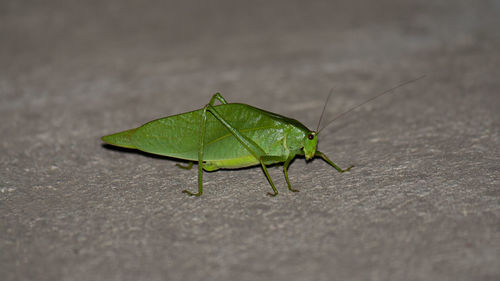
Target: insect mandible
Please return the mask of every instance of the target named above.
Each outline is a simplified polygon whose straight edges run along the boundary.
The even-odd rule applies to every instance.
[[[149,153],[181,159],[189,161],[188,166],[176,165],[185,169],[191,169],[194,161],[198,161],[198,192],[182,191],[192,196],[201,196],[203,192],[203,171],[214,171],[220,169],[233,169],[260,165],[273,191],[266,193],[271,196],[276,196],[278,191],[268,173],[267,166],[282,163],[286,182],[290,191],[297,192],[291,185],[288,176],[288,168],[291,162],[297,155],[304,156],[307,161],[317,157],[321,158],[338,171],[342,173],[350,170],[353,166],[343,169],[334,163],[323,153],[317,150],[318,135],[321,130],[310,130],[297,120],[241,103],[229,103],[222,97],[220,93],[216,93],[204,108],[151,121],[137,128],[124,131],[101,137],[104,142],[111,145],[125,148],[136,149]],[[364,104],[407,84],[422,78],[421,77],[400,84],[346,111],[327,123],[327,126],[333,121]],[[327,98],[323,112],[328,102]],[[221,103],[215,106],[216,101]]]

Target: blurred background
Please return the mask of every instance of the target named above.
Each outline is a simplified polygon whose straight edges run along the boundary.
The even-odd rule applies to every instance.
[[[500,95],[500,53],[500,1],[399,1],[395,0],[275,1],[116,1],[5,1],[0,1],[0,195],[0,277],[7,280],[499,280],[499,231]],[[281,193],[275,199],[264,196],[270,189],[260,168],[205,173],[205,194],[199,199],[187,198],[182,189],[196,187],[196,171],[179,171],[172,160],[104,148],[100,136],[137,126],[156,118],[201,108],[217,90],[230,102],[243,102],[299,120],[311,129],[315,128],[329,90],[335,91],[327,107],[326,120],[393,86],[422,75],[427,77],[361,108],[328,127],[320,138],[319,148],[340,166],[356,165],[350,173],[339,174],[318,159],[307,164],[300,158],[290,166],[290,180],[301,192],[292,194],[287,190],[280,167],[269,170]]]

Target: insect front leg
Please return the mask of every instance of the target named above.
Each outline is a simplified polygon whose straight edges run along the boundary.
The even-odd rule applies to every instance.
[[[345,169],[342,169],[331,161],[326,155],[319,151],[316,151],[315,154],[315,156],[319,156],[320,157],[329,164],[333,167],[339,172],[342,173],[350,170],[350,169],[355,166],[353,165]]]

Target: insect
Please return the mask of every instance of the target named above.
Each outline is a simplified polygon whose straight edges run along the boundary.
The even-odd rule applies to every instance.
[[[317,150],[318,136],[322,129],[310,130],[297,120],[241,103],[228,103],[220,93],[216,93],[204,108],[151,121],[137,128],[124,131],[101,137],[104,142],[114,146],[135,149],[154,154],[172,157],[189,161],[188,166],[176,165],[185,169],[191,169],[194,161],[198,161],[198,192],[192,192],[186,189],[182,191],[192,196],[201,196],[203,192],[203,171],[214,171],[220,169],[233,169],[260,165],[272,189],[267,195],[276,196],[278,191],[268,173],[267,166],[282,163],[285,178],[289,191],[298,192],[291,185],[288,176],[288,168],[291,162],[297,155],[304,156],[307,161],[317,157],[321,158],[339,172],[343,173],[350,170],[353,166],[343,169],[330,160],[325,154]],[[423,77],[403,83],[384,92],[358,105],[339,115],[327,124],[360,106],[393,90]],[[320,123],[330,95],[331,91],[321,114]],[[218,101],[220,105],[214,105]]]

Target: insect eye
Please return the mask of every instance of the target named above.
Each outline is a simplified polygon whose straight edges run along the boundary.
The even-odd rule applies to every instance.
[[[309,134],[308,137],[309,140],[313,140],[314,139],[314,135],[313,134]]]

